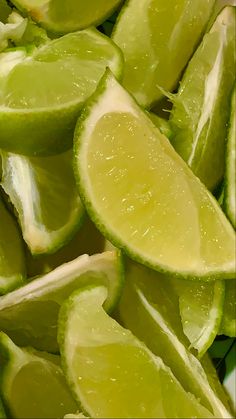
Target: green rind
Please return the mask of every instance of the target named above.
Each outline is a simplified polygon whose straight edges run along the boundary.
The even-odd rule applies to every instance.
[[[223,204],[226,211],[226,214],[236,230],[236,195],[235,197],[236,189],[236,85],[235,85],[231,101],[231,112],[229,126],[228,135],[228,139],[226,151],[226,164],[225,179],[224,196],[224,200]]]
[[[223,310],[222,320],[219,333],[231,337],[236,337],[236,282],[233,278],[231,281],[227,281],[227,282],[225,286],[225,298]]]
[[[196,272],[190,272],[186,273],[174,271],[169,267],[154,263],[143,258],[131,249],[113,233],[107,230],[106,224],[102,222],[98,212],[88,196],[84,182],[82,178],[81,170],[79,162],[79,157],[83,142],[81,139],[86,126],[86,121],[92,110],[93,106],[97,104],[98,100],[104,93],[110,80],[113,76],[109,69],[108,69],[101,80],[95,92],[86,103],[77,122],[74,134],[74,171],[79,190],[80,196],[92,221],[93,221],[102,234],[116,247],[120,249],[132,259],[144,265],[161,273],[167,274],[171,274],[173,277],[191,280],[197,280],[199,279],[207,281],[212,281],[218,279],[231,279],[235,272],[235,268],[227,272],[210,271],[206,274],[202,275],[196,274]],[[211,199],[218,204],[217,200],[212,195]],[[137,105],[139,106],[135,99],[133,98]]]

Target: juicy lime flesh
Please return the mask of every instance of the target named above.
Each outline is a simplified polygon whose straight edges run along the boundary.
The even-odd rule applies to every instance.
[[[217,19],[210,32],[205,35],[203,41],[190,62],[180,86],[179,92],[175,100],[171,118],[171,125],[173,133],[172,143],[178,152],[207,187],[212,190],[217,186],[224,173],[224,160],[225,140],[227,133],[227,126],[230,102],[229,98],[233,86],[235,74],[235,56],[234,52],[235,32],[235,10],[231,7],[223,10]]]
[[[91,135],[87,158],[88,164],[87,170],[90,181],[89,187],[92,191],[93,199],[99,209],[99,215],[122,242],[135,252],[139,253],[143,260],[153,261],[158,260],[159,265],[166,266],[171,265],[172,271],[198,271],[200,275],[210,269],[214,270],[234,260],[234,233],[203,186],[192,174],[164,137],[153,127],[145,116],[122,112],[118,113],[111,113],[107,112],[97,123]]]
[[[94,417],[172,417],[188,417],[188,415],[195,415],[200,418],[206,411],[191,395],[187,395],[176,380],[169,369],[167,369],[159,358],[154,357],[152,353],[127,330],[123,328],[106,314],[101,306],[104,300],[104,289],[98,288],[82,293],[75,308],[75,302],[69,307],[69,318],[64,325],[65,329],[60,331],[60,339],[63,339],[63,347],[61,347],[64,359],[64,366],[68,380],[85,410]],[[168,401],[171,394],[171,403]]]
[[[148,105],[160,98],[162,94],[158,88],[158,85],[167,90],[170,90],[174,88],[184,68],[192,54],[196,45],[199,40],[210,15],[214,4],[214,0],[202,0],[194,2],[183,0],[176,2],[174,6],[172,0],[147,0],[140,2],[136,0],[131,0],[127,6],[125,6],[119,21],[113,35],[114,40],[124,53],[125,61],[123,85],[133,94],[141,105]]]
[[[225,299],[223,315],[221,327],[221,332],[226,335],[232,337],[236,337],[236,279],[231,279],[233,280],[227,281],[225,291]]]
[[[57,107],[72,102],[83,102],[92,94],[96,87],[99,80],[104,72],[106,65],[112,65],[111,61],[114,57],[114,49],[108,43],[104,37],[99,35],[95,30],[87,30],[80,32],[67,35],[44,46],[30,58],[19,64],[10,72],[3,86],[3,90],[0,100],[0,105],[8,108],[17,109],[31,109]]]

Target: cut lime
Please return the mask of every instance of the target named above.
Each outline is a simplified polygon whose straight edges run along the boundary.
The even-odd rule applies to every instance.
[[[96,93],[84,109],[75,132],[75,168],[81,195],[92,219],[107,238],[114,244],[124,249],[132,258],[157,270],[188,278],[198,277],[204,279],[231,278],[235,270],[235,232],[214,198],[193,174],[186,164],[172,148],[168,141],[152,123],[146,114],[139,107],[131,96],[122,88],[109,71],[102,80]]]
[[[171,128],[169,122],[165,119],[159,116],[152,112],[148,112],[148,114],[150,118],[156,127],[159,128],[159,129],[163,135],[164,135],[169,139],[171,138],[172,134]]]
[[[38,48],[34,48],[30,55],[23,56],[21,61],[8,68],[3,61],[6,56],[0,57],[1,62],[0,79],[0,148],[20,154],[31,155],[56,154],[71,147],[75,124],[81,108],[84,102],[94,91],[106,67],[110,67],[118,77],[121,73],[122,65],[122,56],[120,51],[110,39],[103,35],[95,29],[90,29],[69,34],[49,42]]]
[[[12,417],[21,419],[22,418],[43,418],[47,419],[52,418],[61,418],[67,413],[71,411],[76,411],[77,405],[68,387],[64,376],[60,366],[34,354],[28,350],[19,348],[2,332],[0,332],[0,354],[3,366],[1,370],[1,389],[4,401]]]
[[[37,25],[30,19],[24,19],[20,14],[15,11],[13,11],[8,18],[8,23],[15,24],[19,24],[22,20],[26,21],[26,26],[24,31],[21,37],[17,38],[15,37],[13,41],[14,45],[19,46],[23,46],[27,45],[32,44],[35,46],[38,46],[45,43],[50,41],[50,40],[45,30]]]
[[[222,321],[221,328],[221,333],[227,336],[234,337],[236,337],[236,279],[231,279],[233,280],[227,281],[225,291],[225,301],[224,305]]]
[[[230,127],[229,127],[227,148],[226,155],[226,171],[225,176],[224,199],[224,206],[226,210],[227,215],[236,230],[236,109],[235,111],[236,105],[236,85],[232,96],[231,107]]]
[[[6,0],[0,0],[0,22],[5,23],[7,22],[7,19],[10,14],[12,10],[8,4]]]
[[[58,339],[62,356],[62,364],[67,380],[74,395],[84,411],[93,418],[169,418],[212,417],[211,413],[201,405],[194,396],[183,389],[168,367],[128,330],[124,329],[114,320],[107,315],[103,308],[107,295],[106,287],[91,287],[75,293],[68,299],[62,307],[59,317],[59,328]]]
[[[55,352],[58,350],[57,339],[57,323],[59,308],[62,303],[73,291],[82,286],[89,284],[104,284],[108,287],[109,297],[106,303],[106,309],[112,310],[120,296],[123,283],[123,271],[121,257],[119,251],[114,251],[91,256],[84,255],[72,261],[37,279],[0,299],[0,329],[4,331],[18,344],[22,346],[29,345],[41,350],[45,350],[49,352]]]
[[[7,22],[4,24],[0,22],[0,51],[2,51],[9,46],[10,41],[19,41],[22,37],[26,29],[27,25],[27,19],[20,17],[17,21],[9,22],[9,17]],[[1,3],[0,6],[1,8]]]
[[[149,106],[162,97],[162,93],[159,86],[169,91],[175,88],[181,74],[199,41],[213,9],[214,0],[195,0],[193,3],[188,0],[183,0],[173,3],[173,0],[131,0],[124,5],[112,36],[115,42],[120,47],[124,54],[125,61],[123,85],[133,94],[141,105],[145,106]]]
[[[22,11],[27,13],[37,22],[51,32],[55,32],[61,34],[75,31],[77,30],[86,28],[92,25],[96,26],[106,20],[114,11],[118,7],[122,0],[96,0],[95,4],[93,0],[65,0],[13,0],[12,3]]]
[[[216,337],[218,333],[222,318],[225,292],[225,281],[218,280],[209,282],[197,282],[175,279],[172,282],[177,291],[179,298],[179,304],[180,312],[184,333],[188,338],[193,348],[197,349],[199,358],[201,358],[211,345]]]
[[[209,32],[204,37],[202,42],[190,62],[185,73],[175,100],[170,120],[173,133],[172,143],[177,151],[189,165],[195,173],[209,189],[214,190],[223,177],[224,171],[224,153],[230,102],[229,98],[233,87],[235,75],[235,59],[236,55],[235,46],[236,12],[234,7],[226,7],[219,15]]]
[[[72,164],[72,155],[70,151],[56,156],[39,158],[34,157],[30,158],[14,154],[2,152],[2,166],[3,170],[2,181],[2,186],[4,190],[8,195],[18,214],[23,236],[32,254],[54,253],[59,248],[64,246],[72,237],[80,225],[83,218],[84,212],[77,190],[74,178]]]
[[[23,245],[23,241],[21,238],[16,222],[8,212],[3,204],[1,194],[0,196],[0,295],[5,294],[10,291],[24,284],[26,276],[25,259]]]
[[[199,361],[189,350],[189,342],[183,332],[178,303],[178,297],[172,285],[170,278],[137,264],[129,262],[126,269],[126,280],[124,289],[118,310],[118,316],[122,324],[133,332],[140,340],[144,342],[154,354],[161,357],[165,363],[172,371],[183,387],[185,391],[193,393],[197,399],[217,417],[228,417],[229,414],[222,403],[215,394]]]

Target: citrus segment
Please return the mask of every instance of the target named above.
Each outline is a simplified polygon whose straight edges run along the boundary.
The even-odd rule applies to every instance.
[[[91,287],[75,293],[68,299],[62,307],[59,318],[59,332],[58,336],[64,371],[72,391],[84,410],[90,417],[157,418],[164,417],[168,418],[175,417],[183,418],[192,416],[197,417],[212,417],[209,411],[199,404],[192,394],[185,392],[170,370],[166,367],[161,359],[153,355],[151,351],[128,330],[123,328],[114,320],[108,316],[102,307],[106,299],[107,291],[104,287]],[[171,403],[168,401],[171,396]]]
[[[82,198],[92,219],[107,238],[114,244],[124,249],[132,258],[157,270],[164,271],[183,277],[191,278],[195,277],[205,279],[230,278],[235,270],[235,232],[215,200],[193,174],[186,164],[173,149],[168,141],[152,123],[148,117],[108,71],[100,84],[96,93],[84,109],[75,132],[75,169]]]

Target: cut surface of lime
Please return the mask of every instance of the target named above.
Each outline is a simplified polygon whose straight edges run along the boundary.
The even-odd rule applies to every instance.
[[[187,165],[178,155],[167,140],[153,124],[132,98],[108,71],[102,80],[96,93],[84,109],[75,132],[75,171],[81,196],[93,221],[108,239],[115,245],[124,249],[130,257],[157,270],[171,273],[175,275],[191,279],[195,277],[204,279],[231,278],[235,270],[235,232],[216,201],[190,170]]]
[[[18,215],[23,236],[32,254],[36,254],[53,253],[68,242],[80,226],[83,219],[84,210],[78,194],[74,177],[72,165],[72,154],[70,151],[55,156],[39,158],[34,157],[30,158],[10,153],[2,152],[2,186],[5,192],[9,197]]]
[[[26,277],[25,255],[24,254],[23,241],[21,237],[20,232],[16,223],[12,216],[8,212],[3,203],[2,198],[0,194],[0,295],[5,294],[10,291],[24,284]]]
[[[183,331],[179,310],[179,304],[178,297],[173,287],[171,278],[160,274],[143,266],[129,261],[126,267],[126,279],[123,293],[118,308],[118,317],[123,325],[130,330],[142,341],[143,341],[154,354],[162,358],[164,362],[171,370],[186,391],[194,394],[197,399],[217,417],[227,417],[231,415],[213,391],[199,360],[189,350],[189,342]]]
[[[218,334],[220,325],[222,320],[225,292],[225,286],[227,286],[228,280],[227,282],[219,280],[208,282],[199,281],[197,282],[175,279],[172,282],[176,290],[179,297],[179,308],[184,332],[191,344],[191,347],[195,348],[198,352],[198,356],[201,358],[211,345]]]
[[[11,14],[10,16],[5,24],[1,23],[1,20],[0,23],[0,52],[10,46],[10,42],[13,41],[19,41],[22,37],[24,33],[27,26],[27,19],[25,19],[21,17],[17,21],[13,22],[9,21]],[[0,3],[0,7],[1,9],[1,5]]]
[[[173,0],[129,0],[123,7],[114,30],[112,38],[124,53],[125,63],[123,84],[125,88],[133,94],[141,105],[145,106],[149,106],[162,97],[162,93],[159,88],[159,86],[169,91],[175,88],[183,70],[187,63],[200,39],[212,11],[215,0],[199,0],[192,2],[185,0],[180,0],[173,5]]]
[[[0,357],[3,358],[1,370],[1,389],[4,401],[12,417],[17,418],[30,418],[32,419],[43,418],[47,419],[52,418],[61,418],[67,413],[71,411],[76,411],[77,405],[68,387],[64,376],[60,366],[50,361],[36,355],[32,352],[26,349],[19,348],[11,341],[9,337],[0,331]]]
[[[110,67],[117,76],[121,75],[123,59],[118,47],[108,38],[95,29],[91,28],[82,31],[69,34],[33,49],[31,53],[22,58],[21,62],[15,63],[9,67],[5,65],[4,60],[7,56],[0,57],[4,72],[0,71],[0,147],[8,151],[28,155],[43,155],[55,154],[67,149],[72,145],[73,133],[77,117],[84,102],[94,91],[106,67]]]
[[[225,300],[224,304],[222,320],[221,329],[221,333],[227,336],[232,337],[236,337],[236,280],[232,278],[232,280],[226,282],[225,289]]]
[[[162,360],[154,355],[151,351],[128,330],[120,326],[115,320],[108,316],[102,307],[106,299],[107,291],[105,287],[91,287],[75,293],[68,299],[62,307],[59,317],[59,330],[58,337],[62,359],[63,369],[71,389],[78,402],[88,415],[95,418],[103,417],[142,418],[165,418],[208,417],[212,417],[211,413],[200,404],[192,394],[185,392],[169,368],[165,366]]]
[[[120,252],[114,251],[91,256],[84,255],[59,267],[47,274],[34,280],[20,289],[5,296],[6,298],[0,298],[0,328],[4,331],[18,344],[22,346],[33,346],[38,349],[50,352],[55,352],[58,350],[57,339],[57,322],[59,309],[63,301],[75,290],[88,284],[103,284],[107,286],[109,297],[106,302],[106,309],[112,310],[120,296],[123,283],[123,270]]]
[[[55,32],[61,34],[83,29],[93,25],[96,26],[106,20],[115,10],[118,7],[122,0],[97,0],[95,5],[94,0],[83,1],[85,0],[69,0],[65,1],[61,0],[13,0],[13,4],[21,10],[26,12],[28,14],[37,22],[51,32]]]
[[[236,230],[236,84],[234,90],[232,97],[231,104],[231,114],[230,118],[227,147],[226,154],[226,169],[225,176],[224,199],[224,205],[227,215]]]
[[[189,165],[193,171],[210,190],[214,190],[222,179],[224,172],[224,162],[225,142],[230,103],[230,95],[234,84],[235,74],[235,60],[236,56],[235,47],[236,13],[236,7],[226,7],[219,15],[210,30],[204,37],[202,42],[190,61],[183,78],[177,95],[174,99],[174,104],[170,119],[171,127],[173,132],[172,143],[177,151]]]

